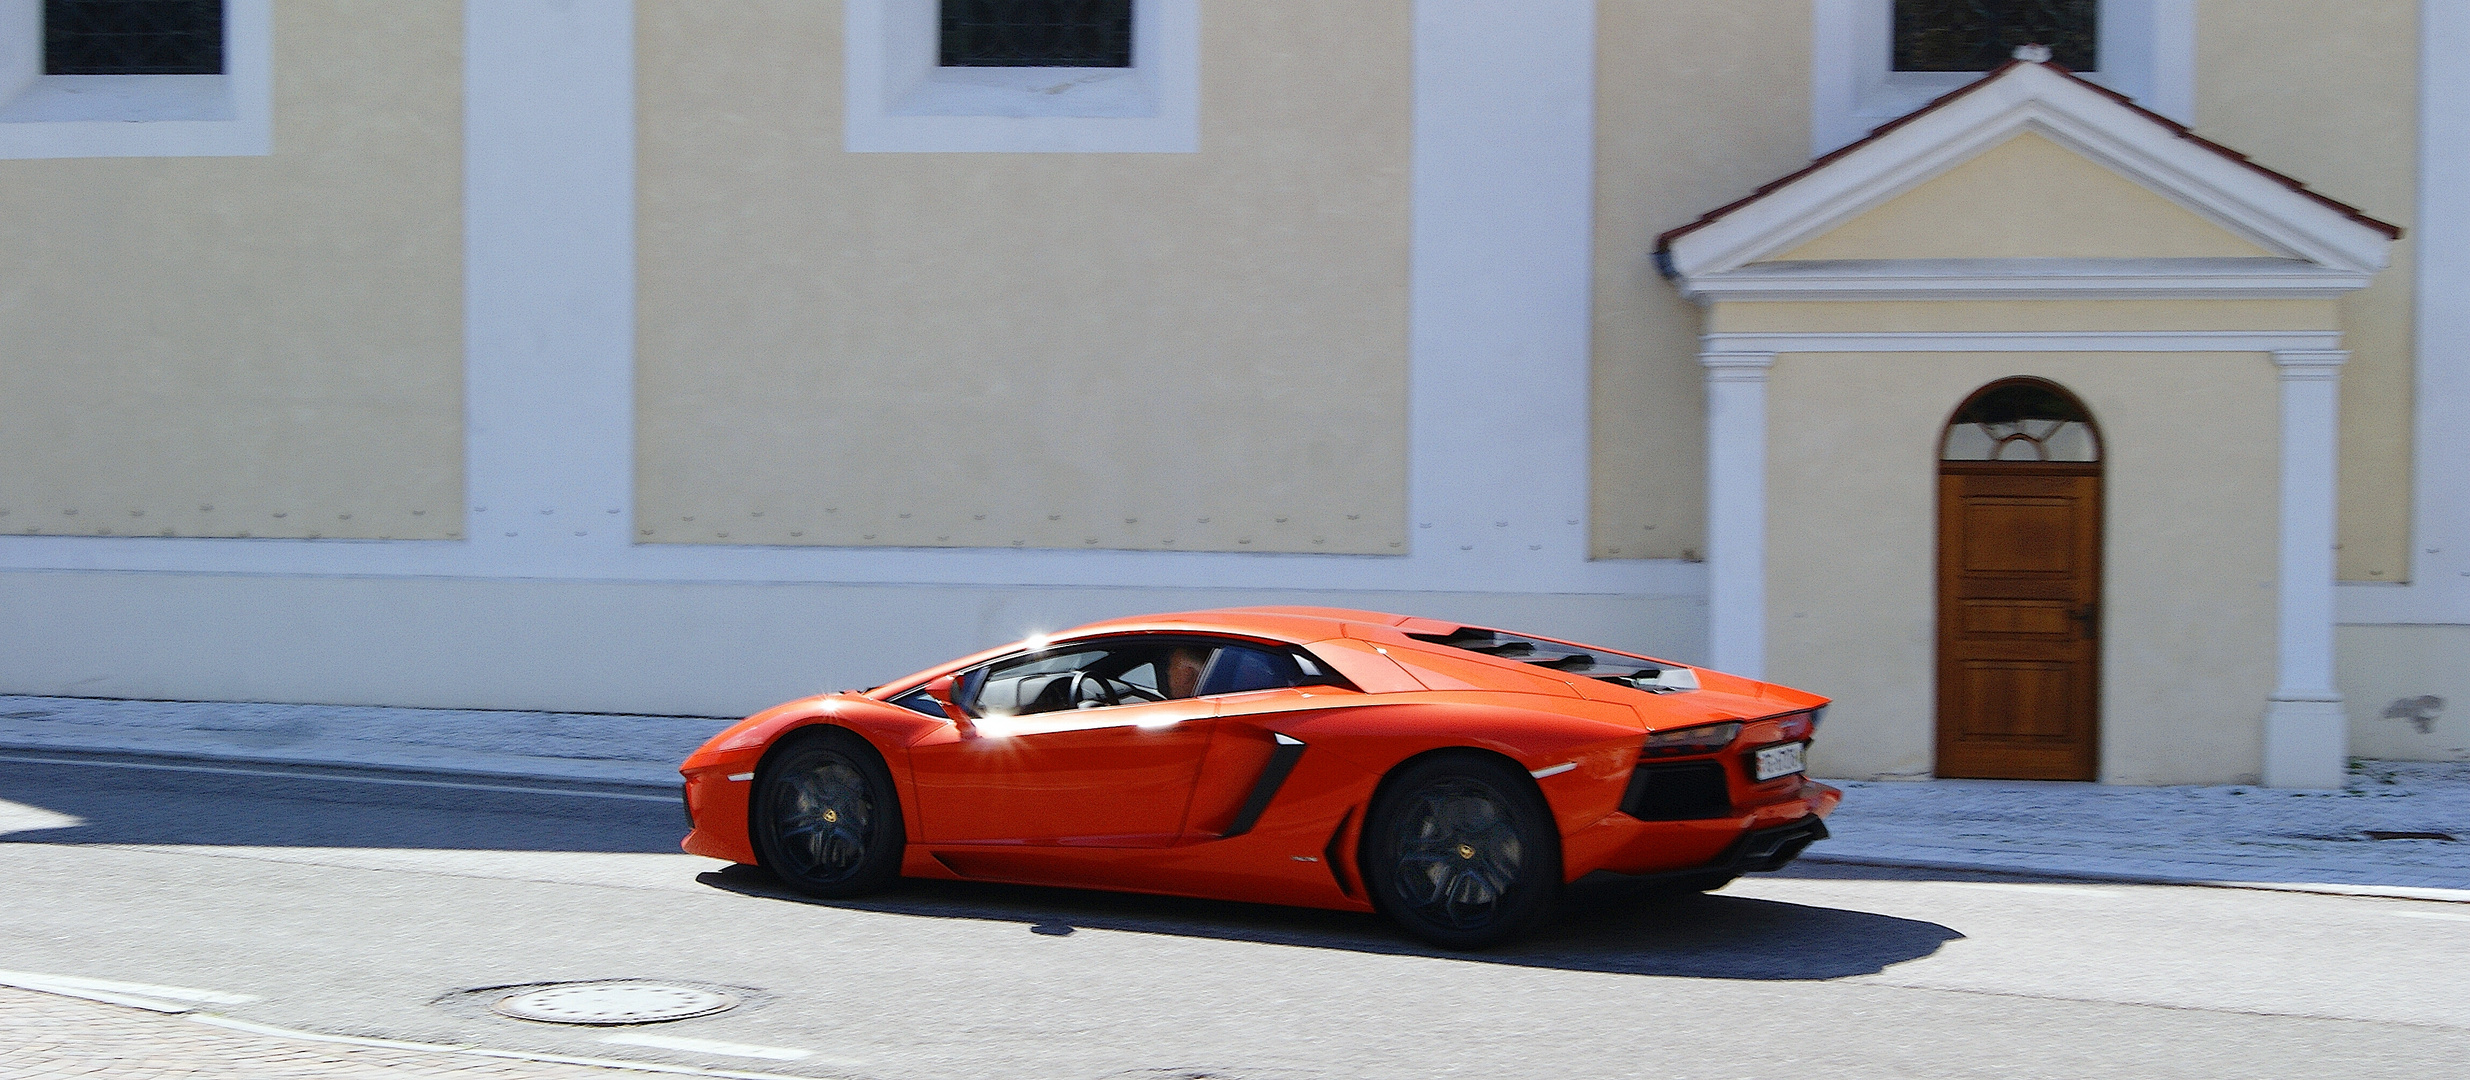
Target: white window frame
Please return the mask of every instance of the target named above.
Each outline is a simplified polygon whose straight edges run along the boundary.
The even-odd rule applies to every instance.
[[[1822,155],[1864,137],[1868,132],[1978,78],[1978,73],[1892,71],[1894,0],[1814,0],[1812,155]],[[2184,124],[2193,124],[2194,32],[2195,0],[2101,0],[2098,50],[2100,71],[2076,73],[2135,100],[2139,105]]]
[[[0,0],[0,159],[160,156],[251,156],[271,153],[271,0],[224,0],[224,73],[217,75],[45,75],[42,32],[43,0]]]
[[[939,67],[939,0],[845,0],[845,148],[852,152],[976,152],[1189,153],[1198,151],[1199,0],[1133,0],[1133,66],[1127,68],[995,67]]]

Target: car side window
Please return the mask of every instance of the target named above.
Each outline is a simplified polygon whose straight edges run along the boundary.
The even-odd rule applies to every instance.
[[[1283,653],[1273,653],[1244,646],[1228,646],[1219,651],[1200,687],[1199,694],[1205,696],[1297,686],[1302,674],[1293,658]]]
[[[1075,675],[1108,656],[1107,650],[1075,646],[1030,654],[992,664],[981,678],[974,679],[974,695],[968,703],[969,711],[984,716],[1024,715],[1074,707],[1068,696]]]
[[[893,699],[891,703],[939,720],[946,719],[946,715],[940,702],[936,701],[930,693],[922,688]]]
[[[1344,681],[1309,656],[1300,652],[1231,645],[1221,649],[1200,690],[1202,696],[1281,688],[1321,685],[1344,685]]]
[[[1287,687],[1343,683],[1306,655],[1276,648],[1184,637],[1140,635],[1063,645],[994,662],[962,676],[958,698],[966,711],[979,716],[1008,716],[1105,707]],[[904,700],[897,702],[931,715],[941,714]]]

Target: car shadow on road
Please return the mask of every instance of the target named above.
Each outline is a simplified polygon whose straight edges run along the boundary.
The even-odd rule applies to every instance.
[[[713,888],[774,901],[922,917],[1021,923],[1029,933],[1062,936],[1085,930],[1159,934],[1578,971],[1672,977],[1774,981],[1823,980],[1877,973],[1897,964],[1926,957],[1963,934],[1938,924],[1871,913],[1715,893],[1664,898],[1616,886],[1574,888],[1549,924],[1517,941],[1478,953],[1441,950],[1406,937],[1376,915],[1217,901],[1029,886],[905,879],[886,892],[857,901],[820,900],[794,893],[761,868],[734,866],[698,875],[698,881]]]

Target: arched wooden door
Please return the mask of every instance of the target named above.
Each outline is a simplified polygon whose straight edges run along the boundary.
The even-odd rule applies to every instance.
[[[2015,378],[1986,385],[1959,407],[1942,439],[1939,484],[1936,776],[1970,778],[2092,780],[2097,776],[2102,528],[2102,467],[2098,432],[2082,403],[2066,390],[2042,379]]]

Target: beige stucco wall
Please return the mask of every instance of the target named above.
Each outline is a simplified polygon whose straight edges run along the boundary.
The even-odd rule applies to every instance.
[[[2270,257],[2277,255],[2038,133],[2026,131],[1796,247],[1775,261],[1964,258]]]
[[[1601,0],[1598,6],[1596,225],[1594,242],[1591,554],[1598,558],[1695,558],[1703,549],[1705,524],[1703,392],[1698,356],[1699,311],[1658,275],[1650,259],[1655,237],[1804,164],[1810,144],[1810,12],[1804,3],[1723,0]]]
[[[2470,761],[2470,625],[2379,625],[2339,627],[2336,632],[2337,680],[2350,722],[2350,753],[2355,757],[2387,760]]]
[[[287,0],[274,6],[273,155],[259,157],[0,160],[0,532],[25,534],[442,538],[460,536],[462,495],[461,4],[450,0]]]
[[[1368,0],[1267,0],[1211,7],[1203,24],[1200,152],[1193,154],[853,154],[842,151],[841,4],[808,0],[647,0],[639,6],[640,200],[638,403],[638,542],[1404,552],[1411,53],[1409,6]]]
[[[1950,413],[1971,392],[2000,377],[2031,375],[2055,380],[2083,398],[2102,431],[2106,459],[2100,773],[2105,782],[2136,784],[2253,782],[2261,768],[2261,717],[2272,689],[2278,513],[2278,374],[2261,354],[1791,354],[1777,358],[1769,383],[1768,677],[1836,698],[1812,766],[1825,776],[1926,777],[1931,769],[1934,725],[1936,442]]]
[[[2198,0],[2197,131],[2253,157],[2258,163],[2304,180],[2314,189],[2408,230],[2416,218],[2419,0]],[[2346,580],[2399,581],[2408,575],[2413,381],[2412,306],[2416,266],[2410,237],[2393,246],[2393,264],[2368,287],[2342,300],[2342,328],[2352,357],[2342,374],[2339,576]]]

